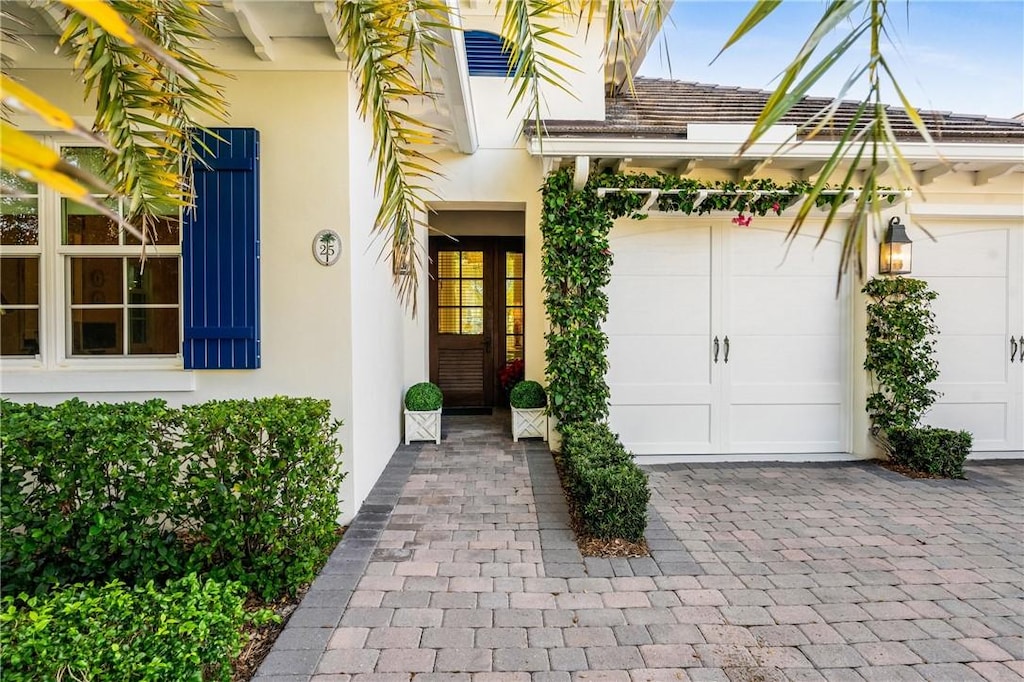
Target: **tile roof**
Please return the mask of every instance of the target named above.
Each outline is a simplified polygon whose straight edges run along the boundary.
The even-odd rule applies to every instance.
[[[617,137],[686,139],[688,123],[754,123],[770,95],[769,91],[660,79],[636,78],[634,92],[628,91],[606,98],[606,121],[544,120],[548,137]],[[918,110],[935,141],[1005,142],[1024,143],[1024,121],[938,111]],[[820,111],[836,100],[823,97],[805,97],[779,123],[800,126],[812,121]],[[815,137],[822,140],[839,139],[860,103],[851,101],[842,101],[831,122]],[[903,139],[921,139],[903,108],[888,107],[888,116],[896,137]],[[526,126],[526,133],[533,136],[535,125],[530,121]]]

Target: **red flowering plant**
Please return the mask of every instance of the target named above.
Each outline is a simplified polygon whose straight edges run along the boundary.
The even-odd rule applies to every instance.
[[[504,392],[508,395],[516,384],[523,380],[524,376],[524,361],[520,358],[516,358],[506,362],[498,372],[498,377]]]

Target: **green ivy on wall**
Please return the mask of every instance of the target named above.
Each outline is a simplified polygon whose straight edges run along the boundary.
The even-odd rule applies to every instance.
[[[896,432],[914,429],[940,394],[928,386],[939,377],[934,338],[938,330],[930,303],[938,296],[921,280],[900,277],[890,278],[879,277],[869,281],[861,291],[869,297],[867,308],[867,352],[864,368],[871,373],[873,391],[868,397],[866,406],[872,422],[872,435],[890,455],[894,455],[894,447],[889,437]]]
[[[711,183],[668,175],[598,173],[592,176],[582,191],[573,191],[571,171],[563,170],[550,174],[544,183],[541,228],[543,238],[542,269],[545,285],[545,303],[550,329],[546,337],[547,378],[552,414],[562,423],[604,421],[608,415],[610,391],[606,382],[608,337],[601,328],[608,315],[608,299],[605,289],[609,282],[613,255],[609,247],[609,233],[616,218],[628,217],[643,219],[647,215],[641,210],[649,198],[643,194],[623,191],[598,196],[597,188],[680,190],[676,193],[659,195],[656,202],[657,210],[702,215],[715,211],[736,213],[735,223],[749,226],[752,216],[779,214],[812,189],[809,182],[795,181],[783,186],[767,179],[738,182],[721,181]],[[832,195],[819,197],[818,206],[838,203]],[[722,193],[702,195],[701,190],[710,190]]]

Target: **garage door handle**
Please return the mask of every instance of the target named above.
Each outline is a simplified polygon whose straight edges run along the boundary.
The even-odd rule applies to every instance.
[[[729,362],[730,343],[728,335],[724,339],[724,362],[727,363]]]
[[[720,345],[719,338],[715,335],[713,342],[713,362],[716,363],[718,362],[718,358]]]
[[[1010,341],[1011,352],[1010,359],[1011,365],[1015,360],[1016,354],[1018,349],[1018,345],[1016,339],[1011,336]]]

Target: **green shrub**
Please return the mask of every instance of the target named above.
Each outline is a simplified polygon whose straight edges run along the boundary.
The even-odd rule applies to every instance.
[[[414,411],[432,411],[440,409],[443,403],[443,394],[438,386],[429,382],[422,382],[413,385],[406,391],[404,403],[407,410]]]
[[[647,523],[647,508],[650,497],[647,474],[631,462],[604,467],[585,469],[581,472],[582,487],[590,493],[580,500],[580,516],[585,534],[600,538],[622,538],[636,542],[643,539]]]
[[[4,593],[41,592],[54,584],[119,578],[130,583],[182,574],[185,556],[175,533],[181,526],[179,473],[181,463],[173,442],[177,415],[162,400],[121,404],[89,404],[74,398],[53,408],[4,402],[1,441],[5,460],[0,479],[0,521],[3,536],[2,563]]]
[[[963,465],[971,450],[973,441],[970,432],[928,427],[916,428],[890,430],[887,434],[892,449],[894,461],[911,469],[932,475],[950,478],[964,478]]]
[[[569,498],[585,534],[602,539],[622,538],[636,542],[642,540],[647,523],[647,507],[650,495],[646,475],[634,462],[632,456],[604,423],[588,423],[582,422],[564,426],[562,446],[564,481]]]
[[[338,462],[337,423],[331,422],[328,401],[277,397],[248,401],[213,402],[176,410],[157,400],[141,403],[89,404],[73,399],[53,408],[4,402],[0,439],[5,458],[0,482],[3,594],[40,593],[59,583],[118,580],[131,584],[176,578],[192,570],[226,580],[237,580],[269,599],[311,580],[336,537],[337,492],[344,477]]]
[[[510,403],[513,407],[521,409],[533,409],[546,407],[547,402],[546,393],[540,383],[530,380],[518,382],[510,392]]]
[[[268,599],[311,581],[337,538],[338,489],[343,478],[338,457],[340,446],[333,436],[339,425],[331,419],[329,401],[275,397],[250,401],[234,400],[209,402],[184,408],[182,417],[185,465],[188,481],[185,516],[195,520],[189,536],[195,543],[189,555],[188,568],[221,580],[236,580]]]
[[[39,680],[138,680],[176,682],[183,680],[231,680],[230,660],[239,654],[242,644],[241,626],[248,620],[243,608],[244,588],[238,584],[199,581],[194,574],[159,589],[151,582],[131,588],[117,581],[98,587],[75,584],[43,596],[4,597],[0,617],[1,656],[4,682],[35,682]],[[268,621],[269,615],[263,611],[255,617],[259,621]]]

